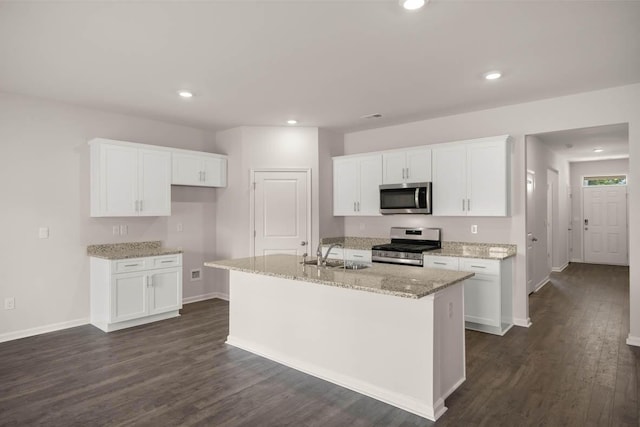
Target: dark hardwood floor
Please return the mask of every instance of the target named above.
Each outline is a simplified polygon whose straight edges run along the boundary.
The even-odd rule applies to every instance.
[[[182,317],[108,334],[89,325],[0,344],[0,426],[76,426],[129,425],[168,426],[187,425],[222,426],[426,426],[434,424],[417,416],[224,344],[228,326],[228,304],[221,299],[186,305]],[[639,426],[638,397],[640,349],[625,345],[629,320],[628,268],[579,264],[573,264],[562,273],[553,274],[551,282],[530,298],[531,329],[515,327],[503,337],[467,331],[467,381],[447,399],[448,410],[436,425],[449,426],[481,425],[492,426]]]

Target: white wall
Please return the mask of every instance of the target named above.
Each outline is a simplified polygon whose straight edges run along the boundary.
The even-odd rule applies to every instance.
[[[581,262],[584,260],[583,249],[583,213],[582,188],[583,176],[628,174],[629,170],[629,159],[617,159],[611,160],[576,162],[570,163],[570,181],[572,198],[571,217],[572,238],[571,243],[572,247],[571,258],[572,261]]]
[[[191,268],[202,267],[203,253],[211,252],[210,244],[215,238],[215,228],[205,217],[212,216],[215,193],[215,189],[196,189],[172,187],[172,216],[151,218],[89,218],[89,153],[87,141],[95,137],[101,137],[206,151],[206,135],[202,130],[25,97],[0,93],[0,194],[2,198],[0,221],[5,227],[0,244],[0,301],[9,296],[15,297],[16,307],[13,311],[0,309],[0,338],[51,325],[85,323],[89,315],[89,264],[85,246],[90,244],[161,239],[167,246],[182,246],[184,250],[184,296],[188,298],[212,292],[212,279],[203,270],[204,278],[199,282],[190,282],[186,276]],[[112,236],[112,225],[128,225],[128,236]],[[50,239],[38,239],[38,229],[42,225],[50,228]],[[176,222],[183,222],[184,232],[176,232]]]
[[[526,169],[535,173],[535,185],[530,199],[532,203],[527,203],[527,218],[526,231],[531,233],[539,240],[534,243],[533,264],[533,287],[538,287],[546,282],[552,270],[561,270],[569,261],[568,241],[569,205],[568,191],[569,181],[568,162],[553,152],[534,135],[526,136]],[[553,234],[552,242],[547,240],[547,185],[552,185],[554,193],[552,230]],[[547,257],[548,247],[552,248],[551,266]],[[554,178],[553,182],[548,181],[549,171]]]
[[[319,163],[319,234],[320,238],[345,235],[344,226],[344,222],[342,218],[333,216],[333,166],[332,157],[344,154],[344,138],[342,134],[337,134],[323,129],[319,129],[318,151]]]
[[[218,190],[215,213],[217,226],[216,253],[216,259],[238,258],[251,256],[250,247],[250,170],[276,168],[290,169],[299,168],[311,169],[312,183],[312,240],[310,244],[313,249],[319,239],[319,192],[318,129],[310,127],[240,127],[217,133],[215,137],[216,152],[229,155],[228,188]],[[228,272],[217,269],[209,269],[214,275],[216,292],[228,295]]]
[[[500,219],[478,219],[479,228],[495,230],[490,236],[478,234],[476,238],[482,240],[501,241],[517,245],[514,298],[514,316],[517,324],[522,325],[528,322],[528,302],[526,288],[526,272],[525,251],[526,229],[525,197],[526,193],[525,135],[618,123],[629,123],[630,153],[630,175],[640,175],[640,84],[561,97],[394,126],[345,134],[345,154],[350,154],[506,134],[512,135],[515,143],[512,161],[512,217]],[[435,218],[413,219],[401,217],[346,218],[344,231],[348,234],[368,235],[372,234],[381,235],[387,226],[409,224],[416,221],[427,224],[443,227],[445,240],[471,241],[475,237],[469,233],[469,218]],[[640,341],[640,228],[632,223],[630,228],[631,290],[631,338]],[[630,191],[631,216],[640,214],[640,199]]]

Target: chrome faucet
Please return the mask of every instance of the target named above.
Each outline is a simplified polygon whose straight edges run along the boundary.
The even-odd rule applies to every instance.
[[[322,243],[319,243],[316,254],[317,256],[317,266],[320,267],[324,265],[326,265],[326,261],[331,251],[334,247],[343,247],[342,244],[338,243],[331,244],[323,258],[322,253]]]

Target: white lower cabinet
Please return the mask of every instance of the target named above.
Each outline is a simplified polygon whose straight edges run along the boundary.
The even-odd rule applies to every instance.
[[[182,303],[182,254],[121,260],[109,260],[91,257],[90,269],[91,294],[90,299],[91,311],[90,318],[93,325],[104,331],[108,332],[178,316]]]
[[[424,267],[431,268],[473,272],[475,276],[464,281],[464,302],[465,328],[503,336],[513,325],[512,300],[512,257],[504,260],[494,260],[424,255]]]

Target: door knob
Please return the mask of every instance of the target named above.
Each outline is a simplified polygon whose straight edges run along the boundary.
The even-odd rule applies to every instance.
[[[299,244],[302,246],[306,246],[307,244],[307,242],[305,241],[303,241]]]
[[[532,237],[532,242],[536,242],[539,240],[535,237]]]

